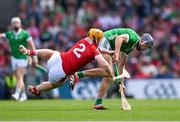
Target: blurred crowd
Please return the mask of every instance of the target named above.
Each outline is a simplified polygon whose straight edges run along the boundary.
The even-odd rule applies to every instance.
[[[86,37],[87,32],[89,28],[94,27],[99,28],[105,31],[106,30],[114,28],[129,27],[133,29],[141,36],[145,32],[151,33],[155,41],[154,47],[151,51],[139,52],[135,52],[129,56],[129,59],[127,64],[128,70],[131,74],[133,78],[180,78],[180,0],[21,0],[19,6],[17,15],[22,19],[23,28],[28,30],[33,38],[37,48],[48,48],[53,49],[59,51],[65,51],[69,49],[75,42],[82,38]],[[11,74],[10,65],[10,51],[7,43],[0,43],[0,75],[1,79]],[[86,66],[85,69],[93,68],[97,63],[91,63]],[[33,75],[39,73],[34,73],[33,69],[32,67],[27,75]],[[11,25],[7,25],[7,29],[9,29]],[[38,76],[41,78],[41,75]]]

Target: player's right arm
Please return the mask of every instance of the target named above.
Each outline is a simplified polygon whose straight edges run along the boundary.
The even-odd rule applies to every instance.
[[[120,51],[122,43],[127,43],[129,40],[129,35],[127,34],[123,34],[121,35],[116,36],[115,43],[115,51],[114,56],[115,54],[116,61],[119,61],[117,60],[121,58],[120,55]]]
[[[0,33],[0,38],[6,38],[6,37],[5,33]],[[0,39],[0,42],[2,42],[2,39]]]
[[[34,43],[32,37],[29,36],[27,40],[28,42],[28,47],[32,50],[36,50],[35,44]],[[33,56],[33,62],[36,66],[38,64],[38,60],[37,56]]]

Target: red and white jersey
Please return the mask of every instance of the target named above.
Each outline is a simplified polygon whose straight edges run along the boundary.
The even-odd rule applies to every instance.
[[[100,54],[99,50],[96,44],[94,43],[90,40],[87,39],[89,38],[85,38],[83,39],[82,39],[76,43],[75,44],[71,49],[66,52],[61,53],[62,62],[62,66],[64,71],[67,75],[71,75],[73,74],[81,68],[93,60],[96,56]]]

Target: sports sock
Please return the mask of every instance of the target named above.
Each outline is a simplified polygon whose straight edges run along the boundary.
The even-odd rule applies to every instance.
[[[79,79],[84,78],[84,74],[80,71],[78,72],[77,73],[78,78],[79,76]]]
[[[101,98],[97,98],[95,104],[96,105],[102,104],[103,99]]]
[[[22,92],[21,97],[25,98],[26,97],[27,97],[25,92]]]
[[[16,87],[15,93],[16,95],[20,95],[21,91],[21,89]]]
[[[21,96],[26,96],[25,89],[23,89],[21,93]]]

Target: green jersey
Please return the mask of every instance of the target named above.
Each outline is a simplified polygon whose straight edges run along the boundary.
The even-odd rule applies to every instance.
[[[28,32],[22,29],[21,29],[19,33],[17,34],[13,31],[9,31],[5,33],[5,37],[6,37],[9,43],[11,49],[11,53],[14,58],[21,59],[26,59],[26,55],[23,55],[19,50],[19,45],[23,45],[23,46],[27,47],[27,42],[29,39],[30,38],[31,38]]]
[[[128,34],[129,36],[128,42],[127,43],[123,43],[121,46],[121,49],[120,50],[125,53],[128,54],[133,50],[133,48],[138,42],[140,38],[138,34],[133,30],[129,28],[119,28],[115,29],[112,29],[104,32],[104,35],[106,39],[109,43],[111,47],[112,50],[116,49],[115,48],[115,42],[116,36],[124,34]]]

